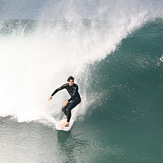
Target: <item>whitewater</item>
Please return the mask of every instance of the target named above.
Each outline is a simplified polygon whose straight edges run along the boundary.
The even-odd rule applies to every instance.
[[[21,163],[30,163],[79,162],[104,162],[130,162],[134,163],[141,162],[162,162],[162,139],[158,136],[163,134],[160,128],[161,121],[160,114],[162,91],[162,58],[163,54],[162,45],[162,36],[163,0],[142,0],[121,0],[115,1],[111,0],[91,1],[82,0],[82,1],[75,0],[61,1],[49,1],[41,2],[36,5],[36,1],[22,2],[18,1],[14,4],[11,2],[5,2],[1,4],[0,29],[0,118],[0,131],[1,135],[0,162],[8,163],[12,162]],[[71,132],[59,132],[55,130],[56,121],[62,119],[63,113],[61,112],[62,104],[69,96],[66,91],[61,91],[56,94],[51,102],[48,102],[48,98],[54,90],[66,82],[67,77],[71,75],[75,77],[75,81],[79,86],[79,91],[83,102],[73,110],[73,118],[74,124]],[[31,7],[31,13],[26,11],[26,7]]]
[[[3,116],[11,115],[21,122],[41,119],[47,117],[52,114],[58,113],[58,108],[60,108],[63,100],[63,95],[55,97],[54,101],[51,105],[47,102],[47,98],[53,90],[61,85],[69,75],[74,75],[77,82],[83,77],[85,81],[89,80],[89,75],[84,73],[88,65],[105,58],[109,54],[114,51],[124,38],[129,34],[149,21],[162,16],[162,12],[160,8],[156,9],[162,1],[156,3],[155,7],[152,6],[153,2],[146,4],[146,2],[137,1],[127,2],[121,1],[115,2],[111,1],[94,2],[88,2],[88,4],[93,6],[92,13],[85,19],[81,12],[82,6],[79,2],[70,1],[61,5],[60,8],[64,10],[66,5],[69,6],[66,11],[62,12],[60,20],[55,20],[55,25],[50,24],[48,21],[44,22],[44,15],[41,14],[40,19],[33,31],[28,34],[25,33],[27,24],[22,24],[25,22],[18,21],[16,25],[16,30],[13,23],[8,22],[8,29],[2,30],[4,28],[6,21],[1,21],[1,31],[3,35],[0,40],[0,67],[1,82],[0,80],[1,91],[0,96],[1,100],[0,107],[0,115]],[[83,97],[83,104],[80,105],[81,110],[86,110],[87,104],[89,100],[85,101],[90,95],[86,94],[87,81],[82,87],[83,82],[80,84],[82,88],[81,92]],[[5,34],[5,30],[10,30],[10,34]],[[47,2],[43,11],[49,7]],[[89,12],[87,8],[82,8],[88,12]],[[83,1],[84,5],[87,2]],[[96,14],[92,15],[94,11]],[[123,5],[124,3],[128,5]]]

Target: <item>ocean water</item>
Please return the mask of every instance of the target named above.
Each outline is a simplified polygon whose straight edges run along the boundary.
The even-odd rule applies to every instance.
[[[163,2],[150,0],[136,1],[108,1],[104,0],[100,1],[76,1],[59,2],[54,6],[46,4],[43,10],[56,11],[48,20],[44,16],[44,12],[40,15],[40,19],[0,19],[0,100],[0,163],[163,163],[163,131],[162,127],[163,121],[162,117],[163,113],[163,37]],[[69,132],[57,131],[55,127],[56,120],[60,120],[63,116],[61,109],[63,101],[70,97],[65,91],[58,92],[53,98],[52,102],[47,102],[48,96],[52,93],[54,89],[62,85],[71,74],[75,77],[75,81],[79,86],[79,91],[83,101],[73,111],[73,116],[74,124],[72,128]],[[57,14],[57,18],[53,19],[51,18]],[[57,13],[61,10],[61,14]]]

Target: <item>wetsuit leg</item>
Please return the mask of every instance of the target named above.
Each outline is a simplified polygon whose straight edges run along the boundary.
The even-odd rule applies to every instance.
[[[71,111],[74,107],[80,103],[80,100],[75,100],[71,102],[70,101],[69,106],[68,104],[66,111],[67,109],[67,122],[69,122],[71,117]]]
[[[66,107],[65,105],[62,109],[63,113],[67,116],[67,110],[68,104]]]

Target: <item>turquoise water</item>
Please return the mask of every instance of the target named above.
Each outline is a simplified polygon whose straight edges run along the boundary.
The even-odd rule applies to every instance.
[[[1,126],[0,131],[1,135],[0,142],[0,159],[2,163],[15,162],[36,162],[40,163],[65,162],[79,162],[106,163],[110,162],[115,163],[144,163],[146,162],[151,163],[155,162],[160,163],[163,161],[163,146],[162,113],[163,115],[162,107],[163,103],[162,99],[163,95],[163,64],[160,59],[163,54],[163,36],[162,19],[157,21],[148,23],[144,26],[128,36],[119,46],[117,50],[103,60],[89,66],[89,80],[86,91],[90,91],[98,96],[103,95],[96,102],[89,106],[87,111],[83,119],[76,121],[71,131],[69,132],[56,131],[53,127],[49,127],[41,123],[31,122],[17,122],[9,117],[1,118]]]
[[[72,13],[68,10],[69,15],[63,12],[57,19],[53,21],[24,20],[0,20],[0,93],[0,163],[6,163],[163,163],[163,139],[162,118],[163,112],[162,108],[163,104],[163,26],[161,1],[153,2],[143,1],[133,1],[128,3],[109,1],[91,2],[87,6],[85,1],[65,4],[74,9]],[[69,132],[57,131],[55,128],[54,119],[59,121],[62,117],[61,109],[63,101],[69,97],[64,91],[56,94],[51,102],[47,102],[47,99],[54,89],[64,83],[69,75],[75,76],[75,81],[79,86],[79,91],[82,98],[82,102],[73,113],[74,124],[72,128]],[[88,18],[81,18],[83,13],[88,14]],[[93,13],[98,11],[98,15]]]
[[[104,92],[105,96],[93,107],[94,111],[92,111],[90,124],[95,124],[95,128],[98,128],[98,138],[105,148],[112,146],[117,147],[117,153],[113,156],[109,156],[109,151],[106,155],[102,162],[107,162],[107,159],[112,162],[162,162],[162,140],[163,142],[162,136],[163,132],[162,127],[162,105],[163,87],[162,83],[163,79],[163,65],[160,59],[163,52],[162,44],[163,38],[161,22],[157,22],[148,24],[131,35],[131,36],[124,40],[118,50],[113,53],[113,54],[103,61],[93,66],[91,74],[93,79],[90,88],[99,92]]]

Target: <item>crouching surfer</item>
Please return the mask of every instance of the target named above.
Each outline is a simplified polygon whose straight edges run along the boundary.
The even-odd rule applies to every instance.
[[[68,100],[64,102],[64,107],[62,109],[63,113],[65,114],[67,118],[67,123],[66,121],[65,127],[68,127],[69,125],[70,120],[71,116],[71,110],[81,102],[81,98],[79,93],[78,90],[78,85],[74,83],[74,79],[71,75],[67,80],[67,83],[62,85],[62,86],[58,88],[55,90],[54,91],[48,99],[50,101],[52,99],[53,95],[54,95],[59,91],[63,89],[66,89],[68,92],[70,96],[70,100],[69,98]]]

